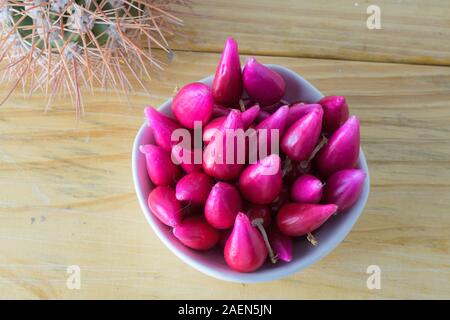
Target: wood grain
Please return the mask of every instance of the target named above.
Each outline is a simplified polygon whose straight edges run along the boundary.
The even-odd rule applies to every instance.
[[[147,224],[138,206],[132,183],[130,158],[133,139],[143,120],[143,107],[148,104],[156,106],[172,95],[174,88],[198,79],[214,71],[219,54],[179,52],[164,73],[158,74],[148,85],[151,90],[150,96],[137,92],[130,97],[130,106],[110,93],[99,91],[87,98],[87,113],[78,124],[66,101],[47,114],[43,114],[43,98],[38,96],[28,99],[15,95],[0,110],[0,298],[196,298],[200,299],[217,298],[252,299],[259,298],[450,298],[450,262],[449,258],[450,230],[450,147],[448,140],[450,133],[450,68],[444,67],[273,57],[261,57],[262,62],[282,64],[300,73],[326,94],[342,94],[347,97],[352,113],[360,117],[362,125],[362,145],[369,162],[372,185],[369,200],[365,211],[350,234],[340,246],[324,259],[302,272],[282,280],[264,284],[246,285],[228,283],[210,278],[185,265],[160,242]],[[366,288],[366,268],[373,264],[380,265],[382,272],[382,289],[371,291]],[[66,289],[66,268],[70,265],[80,265],[82,274],[80,291]],[[2,86],[0,94],[6,93]]]
[[[437,0],[426,1],[418,0],[393,1],[387,0],[370,1],[352,0],[317,0],[313,1],[281,0],[276,1],[268,0],[194,0],[192,14],[184,15],[185,25],[183,31],[185,38],[176,45],[176,49],[200,51],[220,52],[227,37],[232,36],[238,39],[241,51],[249,54],[339,59],[346,60],[355,60],[450,65],[450,2]],[[381,30],[368,30],[366,23],[369,16],[366,12],[368,5],[379,5],[381,12]]]

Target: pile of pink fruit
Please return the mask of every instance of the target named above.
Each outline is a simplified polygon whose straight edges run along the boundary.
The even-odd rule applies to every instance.
[[[149,209],[161,222],[171,228],[174,236],[187,247],[197,250],[209,250],[217,246],[223,249],[224,258],[229,267],[240,272],[254,272],[267,261],[275,263],[280,260],[290,262],[293,257],[293,238],[305,236],[313,246],[320,241],[311,234],[335,214],[344,214],[359,198],[366,176],[364,171],[356,168],[360,149],[359,119],[350,115],[345,98],[341,96],[328,96],[315,103],[308,101],[284,101],[286,83],[278,73],[251,57],[241,70],[237,44],[231,37],[226,42],[211,87],[202,83],[191,83],[179,90],[171,103],[174,119],[148,106],[145,113],[156,144],[140,145],[140,151],[145,155],[148,175],[154,187],[148,198]],[[174,139],[174,132],[181,130],[192,132],[197,123],[202,126],[201,147],[181,147]],[[225,136],[236,131],[246,132],[245,142],[235,143],[231,148],[245,150],[245,161],[236,161],[237,152],[232,152],[233,161],[228,161],[230,147],[225,141]],[[258,137],[256,150],[267,149],[263,158],[257,151],[255,161],[249,161],[249,141],[252,136]],[[278,141],[271,141],[275,135]]]

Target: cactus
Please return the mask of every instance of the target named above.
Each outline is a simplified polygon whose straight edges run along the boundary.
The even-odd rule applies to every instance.
[[[31,95],[38,90],[43,90],[47,96],[46,110],[50,107],[52,100],[59,94],[69,95],[78,117],[84,112],[83,90],[87,88],[92,91],[97,86],[108,88],[128,94],[133,88],[133,78],[146,91],[142,78],[149,77],[151,68],[162,69],[161,63],[152,54],[152,48],[159,48],[171,54],[166,36],[173,35],[177,28],[182,25],[182,20],[175,15],[178,9],[189,6],[189,0],[11,0],[0,0],[0,63],[2,61],[3,81],[13,82],[8,95],[0,101],[0,105],[4,103],[15,89],[21,85],[25,94]]]

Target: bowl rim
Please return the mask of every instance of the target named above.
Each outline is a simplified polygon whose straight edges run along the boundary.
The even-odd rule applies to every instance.
[[[370,191],[370,179],[368,165],[362,148],[360,148],[359,162],[360,168],[366,173],[366,177],[363,188],[358,202],[360,202],[360,211],[347,228],[338,228],[333,235],[333,244],[326,246],[317,246],[313,255],[309,256],[305,259],[294,260],[286,264],[279,268],[274,268],[258,272],[248,273],[224,274],[198,261],[187,254],[179,250],[169,241],[164,233],[154,221],[155,218],[150,211],[147,204],[147,200],[141,191],[141,187],[139,183],[137,166],[138,161],[140,141],[147,127],[146,121],[143,122],[134,140],[132,151],[132,170],[133,182],[137,198],[143,214],[157,236],[169,249],[174,254],[185,263],[191,266],[195,269],[205,274],[218,279],[232,282],[245,283],[256,283],[273,281],[296,273],[317,262],[334,250],[345,238],[350,232],[364,210]],[[269,67],[275,69],[280,69],[301,81],[304,81],[319,94],[324,95],[305,79],[295,72],[285,67],[274,64],[265,64]],[[172,102],[172,97],[160,105],[157,110],[163,109]],[[206,82],[214,76],[212,75],[197,81],[200,82]]]

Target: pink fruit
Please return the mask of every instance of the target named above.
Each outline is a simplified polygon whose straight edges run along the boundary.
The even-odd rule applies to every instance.
[[[258,135],[258,152],[260,152],[262,147],[266,155],[270,155],[272,152],[272,136],[279,141],[274,141],[279,147],[280,140],[284,133],[286,126],[287,117],[289,112],[289,106],[282,106],[274,113],[269,117],[261,122],[256,126],[256,130]],[[262,138],[265,137],[265,139]]]
[[[169,153],[163,150],[160,146],[150,145],[141,145],[139,149],[141,153],[145,154],[146,160],[146,165],[148,174],[153,184],[158,185],[169,185],[173,184],[176,180],[180,173],[180,168],[172,162],[171,158]]]
[[[298,120],[307,114],[314,110],[318,109],[322,109],[321,105],[319,104],[312,104],[296,103],[289,106],[289,112],[287,120],[286,127],[289,127]]]
[[[203,129],[203,143],[209,143],[214,136],[217,130],[221,130],[223,124],[227,117],[226,116],[223,116],[212,119]],[[252,106],[252,107],[241,113],[241,117],[244,130],[248,129],[258,115],[261,108],[257,105]],[[229,111],[232,109],[228,109]]]
[[[182,219],[182,208],[180,202],[176,199],[175,192],[172,187],[164,186],[158,186],[151,191],[148,198],[148,205],[151,212],[163,223],[168,226],[173,227],[181,223]]]
[[[217,182],[213,187],[207,199],[204,210],[206,219],[208,223],[217,229],[227,229],[233,226],[236,216],[241,209],[242,205],[241,197],[236,187],[228,183],[222,182]]]
[[[317,178],[309,174],[305,174],[296,179],[292,186],[291,191],[291,199],[296,202],[303,203],[313,203],[311,204],[319,203],[322,197],[322,193],[323,185],[321,181]],[[334,201],[329,203],[335,203]]]
[[[154,109],[154,108],[150,106],[145,108],[145,114],[148,122],[148,126],[151,128],[156,144],[165,150],[170,153],[173,143],[171,139],[172,132],[181,126],[174,120]]]
[[[187,247],[197,250],[209,250],[217,244],[219,240],[219,234],[217,230],[210,226],[202,216],[194,216],[185,219],[182,223],[178,225],[173,229],[173,233],[176,238]]]
[[[270,245],[274,252],[277,258],[283,261],[288,262],[292,261],[293,253],[293,241],[291,237],[287,236],[280,232],[275,224],[270,227],[268,236]]]
[[[253,122],[254,122],[256,118],[259,114],[260,110],[260,106],[257,104],[254,105],[247,109],[241,114],[243,123],[244,129],[248,129]]]
[[[309,157],[312,153],[317,143],[320,136],[323,112],[319,109],[315,109],[298,120],[287,130],[282,139],[281,144],[281,150],[293,160],[298,161],[308,160]]]
[[[271,215],[271,211],[269,207],[265,205],[256,205],[252,204],[247,210],[247,215],[252,222],[255,219],[259,218],[263,219],[263,227],[267,229],[270,226],[272,219]]]
[[[202,83],[195,82],[184,86],[175,96],[172,103],[172,110],[174,115],[180,124],[189,129],[194,129],[194,121],[200,121],[203,127],[208,122],[212,114],[214,104],[213,97],[211,90],[208,86]]]
[[[337,212],[337,206],[333,204],[325,204],[327,205],[312,204],[288,203],[281,208],[277,215],[277,226],[282,233],[289,236],[302,236],[312,232],[318,228],[332,215]]]
[[[364,171],[359,169],[346,169],[335,173],[328,178],[325,188],[324,199],[325,203],[333,203],[337,205],[339,212],[345,211],[353,206],[359,198],[363,187],[366,175]]]
[[[202,138],[204,143],[209,143],[213,138],[217,130],[220,130],[226,118],[226,116],[222,116],[212,119],[203,129],[203,134]]]
[[[193,172],[186,175],[180,179],[176,185],[176,198],[181,201],[191,202],[194,204],[205,204],[207,198],[211,190],[213,184],[213,180],[207,175],[201,172]]]
[[[200,172],[203,170],[202,165],[202,149],[187,149],[179,148],[174,146],[172,149],[172,162],[180,164],[180,165],[186,173],[196,172]]]
[[[238,213],[233,229],[226,243],[224,250],[224,256],[227,264],[234,270],[241,272],[251,272],[256,270],[262,266],[266,259],[268,254],[266,246],[263,238],[259,231],[252,225],[248,217],[243,213]]]
[[[232,38],[228,38],[225,44],[215,75],[212,87],[213,97],[216,102],[226,105],[237,105],[242,95],[243,88],[241,70],[237,42]]]
[[[246,167],[239,178],[239,187],[244,197],[251,202],[255,204],[270,204],[280,193],[282,188],[282,184],[281,161],[279,155],[273,154],[257,162]]]
[[[325,178],[335,172],[345,169],[350,169],[355,167],[359,158],[360,142],[360,128],[358,117],[352,116],[336,131],[331,136],[326,146],[319,151],[316,158],[316,164],[319,171]]]
[[[233,139],[229,137],[230,144],[227,144],[227,135],[234,134],[238,130],[243,129],[243,125],[241,117],[241,113],[237,110],[231,110],[222,126],[218,136],[216,135],[212,141],[205,147],[203,154],[203,166],[204,172],[213,177],[220,180],[232,180],[237,178],[240,174],[244,167],[245,159],[245,141],[241,144],[237,138]],[[227,145],[231,145],[235,150],[227,150]],[[238,156],[239,153],[242,157]]]
[[[273,105],[282,99],[284,95],[286,86],[283,78],[276,72],[258,62],[253,57],[247,61],[243,71],[243,79],[244,87],[249,96],[263,107]]]
[[[324,112],[323,121],[323,131],[326,133],[332,133],[338,129],[349,117],[349,110],[346,101],[345,97],[341,96],[329,96],[322,98],[319,102],[322,107]]]

